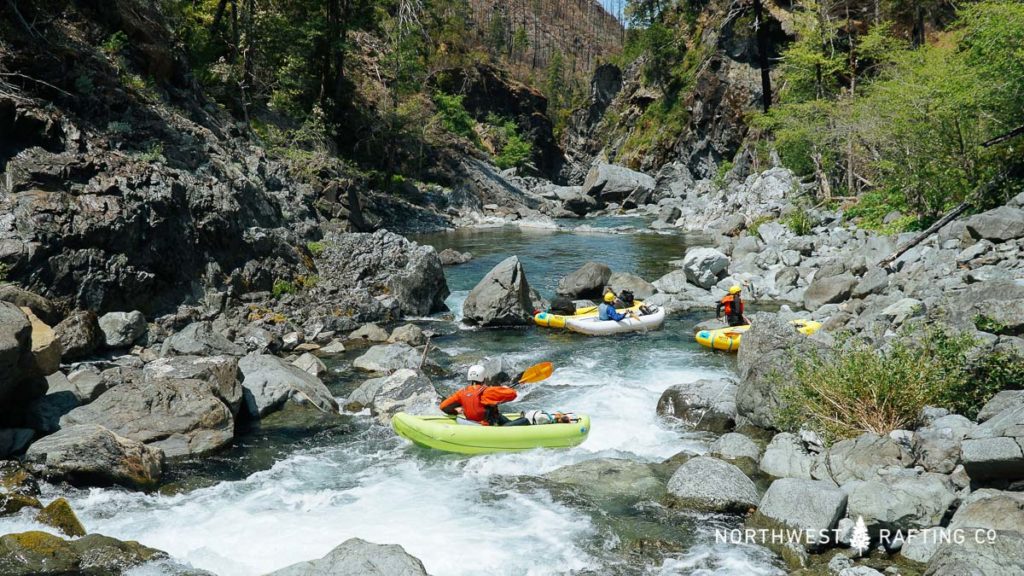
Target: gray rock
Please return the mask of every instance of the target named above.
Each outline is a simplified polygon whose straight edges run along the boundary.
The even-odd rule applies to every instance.
[[[103,378],[102,374],[94,369],[86,368],[78,369],[68,374],[67,379],[74,386],[77,395],[83,404],[94,400],[110,388],[113,384],[109,381]]]
[[[358,387],[350,393],[346,400],[345,409],[350,410],[357,411],[365,407],[369,407],[373,399],[380,387],[387,378],[385,377],[367,379]]]
[[[349,340],[362,340],[370,342],[384,342],[388,340],[389,335],[385,330],[374,323],[366,323],[348,335]]]
[[[463,264],[470,261],[474,257],[470,252],[462,253],[450,248],[446,248],[439,253],[438,256],[443,266],[453,266]]]
[[[28,447],[33,438],[35,433],[32,429],[22,428],[0,428],[0,458],[8,458],[19,454]]]
[[[357,538],[352,538],[333,549],[321,559],[297,563],[273,572],[266,576],[319,576],[323,575],[342,576],[427,576],[426,569],[420,561],[406,552],[403,547],[395,544],[384,545],[371,543]]]
[[[120,436],[101,426],[86,424],[68,426],[32,444],[26,454],[26,461],[45,466],[45,475],[52,480],[65,480],[78,486],[89,486],[117,484],[131,488],[152,488],[159,482],[163,469],[163,453],[160,449]]]
[[[719,281],[729,266],[730,259],[719,251],[712,248],[690,248],[683,259],[683,269],[689,282],[704,289],[709,289]]]
[[[86,359],[90,356],[104,344],[105,336],[100,328],[96,314],[91,311],[75,311],[53,328],[60,342],[63,352],[63,357],[65,361]]]
[[[848,300],[859,281],[847,272],[836,276],[819,278],[817,274],[806,290],[804,297],[804,305],[808,310],[813,311],[826,304],[842,302]]]
[[[1002,390],[995,395],[982,407],[977,416],[978,423],[984,422],[1003,411],[1012,408],[1024,406],[1024,390]]]
[[[59,323],[63,318],[58,308],[49,300],[35,293],[23,289],[12,283],[0,283],[0,302],[9,302],[20,308],[27,308],[48,325],[53,326]]]
[[[758,505],[758,495],[754,483],[736,466],[715,458],[700,456],[688,460],[677,469],[668,482],[668,492],[679,506],[707,511],[744,513]]]
[[[811,470],[815,462],[815,456],[805,449],[804,446],[796,435],[789,433],[779,433],[774,436],[766,448],[760,462],[760,468],[764,473],[777,478],[797,478],[808,479],[812,478]]]
[[[109,348],[117,349],[130,347],[145,334],[147,327],[145,317],[138,311],[130,312],[110,312],[99,318],[99,325],[104,335],[105,345]]]
[[[396,328],[392,332],[387,341],[391,343],[403,342],[411,346],[420,346],[424,344],[426,340],[423,330],[414,324],[406,324]]]
[[[742,260],[747,254],[756,254],[760,252],[763,247],[756,236],[741,236],[736,242],[732,251],[732,257],[734,261]]]
[[[1024,531],[1024,493],[995,490],[986,488],[974,491],[963,501],[950,521],[949,526],[950,530],[963,529],[979,529],[1003,531],[1007,530]]]
[[[850,566],[839,571],[838,576],[884,576],[882,573],[868,566]]]
[[[755,525],[764,523],[771,524],[780,524],[789,528],[809,531],[814,534],[820,534],[824,531],[832,531],[846,510],[847,495],[829,482],[794,478],[783,478],[774,481],[764,495],[752,521]],[[818,542],[807,545],[807,549],[816,549],[825,542]]]
[[[146,365],[143,370],[143,379],[152,380],[172,379],[179,380],[197,380],[205,382],[214,395],[227,405],[233,415],[237,415],[242,404],[243,394],[238,366],[239,360],[234,356],[184,356],[160,358]]]
[[[1005,409],[970,431],[962,442],[961,459],[967,472],[973,480],[989,480],[996,479],[1015,480],[1024,479],[1024,412],[1024,405]]]
[[[162,449],[167,457],[199,455],[215,450],[230,442],[233,436],[234,421],[227,406],[211,393],[208,383],[194,380],[155,380],[142,383],[127,382],[114,387],[89,404],[73,410],[60,419],[61,428],[81,424],[94,424],[103,426],[116,434]]]
[[[430,380],[425,376],[411,369],[400,369],[382,381],[377,389],[370,403],[371,412],[381,424],[388,425],[392,416],[399,412],[421,415],[442,415],[438,407],[441,399]]]
[[[25,423],[30,427],[44,434],[49,434],[58,430],[61,417],[83,403],[77,388],[60,371],[46,377],[48,387],[47,394],[29,404],[25,418]]]
[[[190,324],[180,331],[165,340],[161,350],[161,355],[166,356],[180,355],[185,356],[210,356],[219,355],[242,356],[247,352],[244,348],[232,342],[214,329],[211,322],[202,321]]]
[[[328,356],[338,355],[346,351],[346,349],[343,343],[337,340],[333,340],[326,345],[320,348],[317,352],[319,355]]]
[[[889,276],[887,271],[882,268],[875,267],[869,269],[861,278],[852,291],[851,296],[856,299],[863,299],[869,295],[883,293],[889,284]]]
[[[912,448],[916,463],[929,471],[947,474],[952,472],[959,462],[962,439],[976,426],[973,422],[959,415],[948,415],[934,420],[926,426],[920,428],[913,433]]]
[[[908,535],[900,550],[900,555],[909,560],[923,564],[927,564],[944,541],[950,538],[948,529],[944,527],[938,526],[925,529]]]
[[[761,224],[757,229],[758,235],[766,245],[782,245],[785,239],[792,235],[789,229],[781,223],[774,221],[769,221]]]
[[[736,411],[736,386],[734,382],[725,379],[713,380],[702,379],[692,383],[673,385],[664,391],[657,404],[657,412],[662,415],[672,416],[679,419],[696,430],[703,430],[720,433],[731,431],[735,427]]]
[[[353,362],[353,367],[362,371],[381,373],[390,373],[400,369],[418,369],[422,359],[422,353],[407,344],[399,342],[392,344],[379,344],[370,348]]]
[[[313,406],[323,412],[331,414],[337,413],[338,407],[333,395],[317,377],[273,355],[250,355],[242,358],[237,365],[243,376],[242,384],[246,409],[249,414],[255,417],[263,417],[270,413],[280,410],[288,403]]]
[[[880,315],[888,319],[894,327],[901,325],[909,319],[916,317],[921,316],[925,313],[925,306],[921,301],[914,298],[903,298],[881,310]]]
[[[511,256],[494,267],[473,289],[468,296],[463,307],[463,320],[468,324],[486,326],[502,326],[529,325],[532,321],[533,304],[530,287],[518,257]]]
[[[644,300],[654,295],[658,290],[653,284],[637,276],[631,274],[615,272],[611,276],[608,281],[608,285],[615,294],[619,294],[624,290],[628,290],[632,292],[637,299]]]
[[[989,240],[997,243],[1018,238],[1024,237],[1024,210],[1007,206],[1002,206],[971,217],[966,221],[966,228],[972,237]]]
[[[709,454],[727,460],[735,460],[743,458],[748,458],[756,462],[761,459],[761,450],[757,444],[748,437],[739,433],[731,432],[722,435],[709,445]]]
[[[779,315],[766,313],[757,313],[750,316],[751,328],[743,335],[743,341],[737,356],[737,365],[740,378],[736,398],[738,414],[749,418],[753,424],[766,428],[775,428],[775,418],[782,405],[781,388],[792,376],[794,359],[798,357],[808,358],[815,354],[828,354],[828,347],[814,339],[809,338],[797,332],[795,328]]]
[[[57,371],[60,366],[62,354],[62,347],[53,329],[36,316],[29,308],[22,309],[31,324],[30,352],[32,361],[26,366],[28,374],[35,376],[47,376]]]
[[[587,262],[581,267],[560,280],[556,292],[557,294],[574,298],[600,298],[603,294],[603,290],[610,280],[612,273],[607,265],[595,262]]]
[[[649,193],[655,189],[655,179],[649,176],[624,167],[610,164],[598,163],[591,168],[587,175],[582,187],[583,193],[604,203],[621,202],[631,195],[638,192]]]
[[[824,462],[833,480],[841,486],[852,480],[878,480],[882,470],[889,468],[905,468],[912,465],[914,458],[908,449],[887,436],[878,436],[868,432],[856,438],[841,441],[831,446],[825,453]]]
[[[925,473],[918,476],[888,475],[877,480],[848,482],[841,487],[848,494],[847,513],[850,517],[862,517],[869,530],[876,534],[881,529],[906,531],[912,529],[921,529],[939,525],[957,499],[953,488],[947,476],[933,473]]]
[[[924,576],[1024,576],[1024,536],[1019,532],[999,532],[994,542],[990,542],[986,539],[975,539],[972,535],[964,538],[963,542],[945,542],[934,552]]]
[[[307,352],[292,362],[294,366],[318,378],[324,375],[328,370],[325,364],[314,354]]]

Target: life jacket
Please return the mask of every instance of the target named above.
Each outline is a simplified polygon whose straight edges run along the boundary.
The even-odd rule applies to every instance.
[[[728,294],[721,299],[725,315],[729,317],[741,316],[744,312],[744,304],[740,298],[736,295]]]
[[[497,415],[497,405],[506,402],[513,400],[517,397],[516,391],[510,387],[502,386],[483,386],[479,384],[472,384],[456,392],[443,401],[440,406],[442,410],[455,404],[462,405],[464,418],[486,425],[491,424],[490,420],[495,419]]]

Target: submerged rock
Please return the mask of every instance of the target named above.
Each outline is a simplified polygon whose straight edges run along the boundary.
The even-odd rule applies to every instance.
[[[463,264],[470,261],[474,257],[470,252],[462,253],[450,248],[446,248],[439,253],[439,258],[443,266],[453,266]]]
[[[68,536],[73,537],[80,537],[86,535],[86,530],[65,498],[58,498],[41,510],[36,516],[36,521],[49,526],[56,528]]]
[[[597,458],[558,468],[543,475],[546,479],[571,488],[597,502],[626,497],[630,498],[655,500],[660,498],[665,492],[664,482],[659,480],[651,465],[630,460],[615,458]]]
[[[472,289],[463,306],[463,319],[467,324],[485,326],[507,326],[528,325],[532,322],[533,306],[530,287],[521,264],[517,256],[511,256],[497,265]]]
[[[339,545],[320,559],[297,563],[270,573],[266,576],[319,576],[323,575],[344,576],[428,576],[426,570],[421,561],[407,553],[402,546],[393,544],[385,545],[371,543],[358,538],[352,538]]]
[[[54,576],[70,574],[119,574],[151,561],[169,559],[168,555],[162,551],[146,547],[136,542],[118,540],[98,534],[90,534],[74,540],[68,540],[43,532],[33,531],[0,536],[0,573],[9,576]],[[171,574],[209,574],[201,571],[188,570],[177,565]]]

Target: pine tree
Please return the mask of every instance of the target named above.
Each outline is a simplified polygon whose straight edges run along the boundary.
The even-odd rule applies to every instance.
[[[855,549],[860,554],[864,554],[870,546],[870,537],[866,526],[862,517],[859,515],[852,533],[850,542],[851,548]]]

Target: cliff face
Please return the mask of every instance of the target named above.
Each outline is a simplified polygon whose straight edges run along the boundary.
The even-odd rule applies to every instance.
[[[689,32],[683,34],[684,47],[669,79],[653,82],[645,69],[651,65],[648,54],[643,55],[621,72],[610,65],[595,71],[590,105],[574,114],[565,142],[568,155],[578,163],[587,163],[598,157],[644,171],[653,172],[673,161],[681,161],[697,177],[713,177],[720,162],[732,160],[747,135],[746,115],[760,106],[762,93],[756,34],[753,16],[749,8],[730,10],[731,3],[712,0],[693,15]],[[788,39],[779,22],[766,9],[766,22],[770,44],[769,58],[775,59]]]

